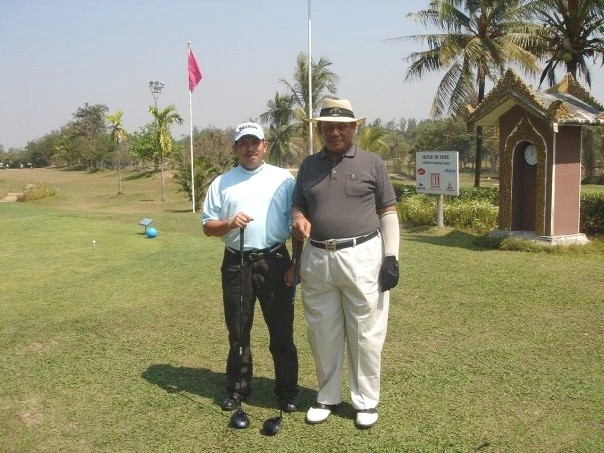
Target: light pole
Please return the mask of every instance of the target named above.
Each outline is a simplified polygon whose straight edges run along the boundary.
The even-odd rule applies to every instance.
[[[162,91],[164,87],[164,82],[156,81],[149,81],[149,88],[153,97],[154,101],[154,105],[156,114],[158,113],[157,108],[157,100]],[[163,162],[163,153],[160,147],[159,151],[160,158],[161,178],[161,201],[165,201],[164,177],[164,173],[163,171],[164,167]],[[159,139],[155,146],[161,147],[160,146]],[[155,123],[157,128],[158,126],[157,117]]]
[[[162,91],[164,87],[164,82],[156,81],[150,81],[149,84],[149,88],[153,97],[154,101],[154,105],[157,110],[157,100]]]

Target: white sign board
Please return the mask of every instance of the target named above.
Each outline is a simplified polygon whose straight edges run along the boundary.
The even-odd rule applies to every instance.
[[[416,192],[442,195],[459,196],[459,190],[458,151],[426,151],[416,153]]]

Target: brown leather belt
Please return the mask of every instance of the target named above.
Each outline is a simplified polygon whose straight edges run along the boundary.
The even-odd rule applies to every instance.
[[[312,246],[332,251],[334,251],[350,247],[361,244],[371,239],[372,239],[378,235],[378,230],[376,230],[371,233],[347,240],[341,241],[334,239],[330,239],[326,241],[316,241],[311,239],[309,242]]]

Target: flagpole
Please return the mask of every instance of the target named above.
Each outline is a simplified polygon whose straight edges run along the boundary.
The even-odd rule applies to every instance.
[[[313,112],[312,89],[312,64],[311,47],[312,49],[311,40],[311,0],[308,0],[308,64],[307,62],[308,70],[308,86],[309,94],[308,119],[311,120]],[[313,154],[313,124],[309,121],[309,154]]]
[[[192,90],[189,89],[189,107],[190,129],[190,156],[191,178],[191,188],[192,210],[193,214],[196,212],[195,205],[195,193],[194,170],[194,166],[193,143],[193,128],[192,95]],[[190,48],[190,41],[188,41],[187,62],[191,51]]]

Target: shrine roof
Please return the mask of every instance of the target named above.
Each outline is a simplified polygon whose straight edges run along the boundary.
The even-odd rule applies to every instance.
[[[604,106],[598,101],[569,74],[553,87],[544,91],[536,90],[531,86],[525,83],[513,70],[509,69],[479,105],[469,115],[468,122],[479,126],[498,126],[500,117],[516,105],[547,122],[562,125],[604,125]]]

